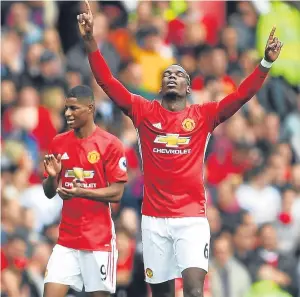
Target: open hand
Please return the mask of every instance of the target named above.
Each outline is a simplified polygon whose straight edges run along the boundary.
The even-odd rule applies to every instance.
[[[274,25],[270,33],[265,49],[265,60],[269,62],[274,62],[278,57],[280,53],[283,43],[276,37],[274,37],[274,34],[276,30],[276,28]]]
[[[62,199],[64,200],[68,200],[74,197],[76,197],[80,196],[80,183],[77,182],[76,179],[74,179],[72,188],[68,189],[68,188],[61,187],[57,188],[57,192]]]
[[[93,33],[93,17],[90,6],[88,0],[84,0],[86,7],[86,12],[77,15],[77,17],[80,33],[81,34],[83,38],[88,38],[92,37]]]
[[[59,153],[56,158],[53,154],[49,154],[51,155],[45,155],[44,163],[44,167],[49,176],[54,177],[58,176],[62,168],[61,160],[61,156]]]

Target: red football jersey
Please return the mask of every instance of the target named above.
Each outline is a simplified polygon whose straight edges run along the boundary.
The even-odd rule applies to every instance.
[[[142,211],[144,215],[159,217],[167,217],[206,216],[205,206],[206,202],[205,191],[203,179],[203,168],[204,156],[208,141],[215,124],[214,104],[201,105],[192,105],[179,112],[172,112],[167,110],[157,101],[150,102],[138,96],[134,96],[132,103],[132,108],[129,113],[137,129],[139,136],[144,175],[144,194],[143,207]]]
[[[116,137],[97,127],[92,135],[87,138],[80,139],[76,137],[73,130],[56,136],[53,140],[51,146],[50,153],[55,155],[62,154],[62,170],[59,178],[60,180],[59,184],[66,188],[70,188],[75,177],[78,178],[83,177],[82,187],[93,189],[106,187],[111,183],[127,181],[126,164],[125,153],[121,142]],[[59,233],[58,244],[71,248],[83,250],[98,250],[111,251],[111,241],[115,237],[114,226],[111,216],[110,207],[109,203],[100,202],[78,197],[75,197],[69,200],[64,200],[63,205]]]

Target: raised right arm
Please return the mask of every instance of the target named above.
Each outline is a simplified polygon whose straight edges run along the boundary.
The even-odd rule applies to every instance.
[[[89,5],[88,0],[85,0],[86,12],[78,15],[77,17],[80,33],[84,41],[86,49],[88,53],[89,62],[94,76],[98,84],[105,92],[119,107],[125,111],[130,112],[133,99],[133,94],[128,91],[112,74],[106,62],[98,49],[97,44],[93,36],[93,28],[94,24],[93,20],[93,16]]]
[[[99,86],[101,87],[111,100],[112,100],[122,109],[128,111],[131,107],[133,98],[133,94],[128,91],[121,82],[116,79],[112,74],[104,58],[98,49],[94,38],[90,39],[84,39],[85,46],[88,52],[88,57],[92,72]]]

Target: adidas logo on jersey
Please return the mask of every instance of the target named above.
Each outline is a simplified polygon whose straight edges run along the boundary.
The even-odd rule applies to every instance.
[[[161,123],[157,123],[153,124],[153,126],[159,129],[162,129]]]
[[[67,153],[66,152],[62,155],[61,160],[65,160],[69,159],[69,157]]]

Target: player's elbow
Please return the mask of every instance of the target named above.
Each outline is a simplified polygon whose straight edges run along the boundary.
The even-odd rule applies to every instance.
[[[111,200],[113,200],[110,202],[115,203],[119,203],[121,201],[123,194],[123,190],[122,193],[119,193],[113,196]]]
[[[111,185],[112,192],[111,199],[110,203],[111,202],[114,203],[118,203],[120,202],[124,192],[125,183],[121,182],[118,182]]]
[[[54,191],[51,189],[49,189],[45,181],[43,183],[43,188],[45,196],[49,199],[51,199],[55,197],[56,193],[56,191]]]
[[[52,193],[54,192],[48,192],[44,190],[44,193],[47,198],[50,199],[54,198],[56,194],[56,192]]]

